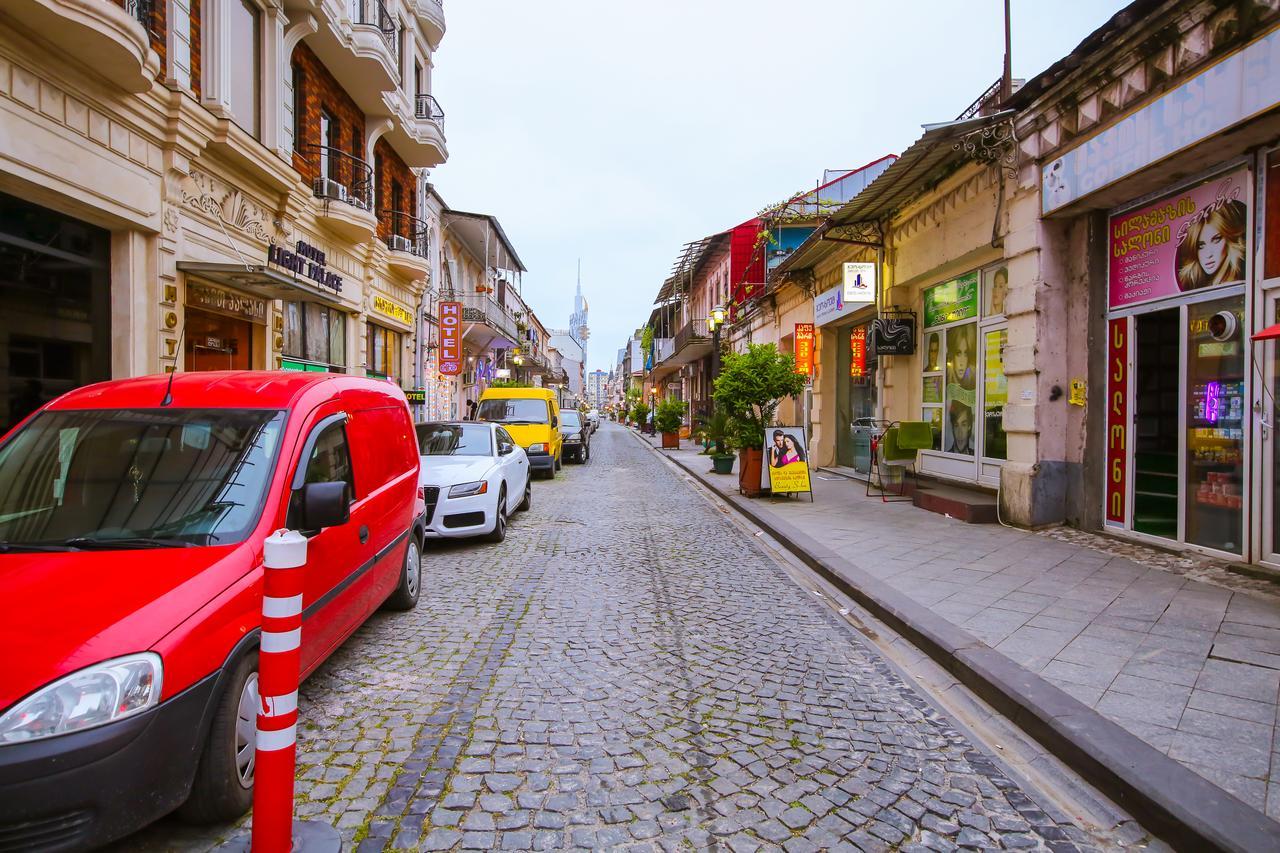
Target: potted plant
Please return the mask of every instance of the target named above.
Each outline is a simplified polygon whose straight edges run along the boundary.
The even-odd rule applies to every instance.
[[[678,449],[680,445],[679,430],[681,426],[686,407],[684,402],[674,397],[668,396],[658,402],[654,415],[654,422],[656,430],[662,433],[662,448],[667,449]]]
[[[726,411],[717,405],[704,428],[704,433],[706,440],[712,443],[711,455],[714,473],[721,474],[731,474],[734,457],[730,447],[731,419]]]
[[[631,416],[636,425],[639,429],[643,430],[647,420],[651,408],[642,400],[637,400],[634,404],[631,411]]]
[[[751,498],[762,493],[761,476],[765,430],[772,422],[782,398],[800,395],[805,387],[805,376],[796,373],[793,356],[780,354],[773,344],[748,344],[745,352],[727,354],[714,387],[714,400],[732,419],[735,445],[739,448],[739,490]]]

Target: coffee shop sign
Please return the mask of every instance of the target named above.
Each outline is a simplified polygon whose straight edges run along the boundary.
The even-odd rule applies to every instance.
[[[274,243],[269,246],[267,259],[269,263],[290,271],[297,275],[301,275],[337,292],[341,292],[343,280],[341,276],[327,269],[325,253],[304,241],[297,241],[293,251]]]

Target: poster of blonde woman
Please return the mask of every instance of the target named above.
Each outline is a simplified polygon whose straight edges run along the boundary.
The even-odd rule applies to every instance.
[[[774,494],[794,494],[811,493],[811,482],[803,429],[798,427],[774,427],[766,431],[765,457],[768,485]]]

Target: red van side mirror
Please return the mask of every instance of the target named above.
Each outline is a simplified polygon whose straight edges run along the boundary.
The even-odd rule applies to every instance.
[[[301,509],[302,529],[310,531],[317,531],[327,527],[337,526],[346,523],[349,519],[349,493],[348,484],[342,481],[309,483],[304,485],[302,490]]]

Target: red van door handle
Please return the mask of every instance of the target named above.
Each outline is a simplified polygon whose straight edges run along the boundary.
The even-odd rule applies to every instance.
[[[359,530],[359,539],[361,544],[366,544],[369,536],[369,531],[367,526],[361,526]]]

